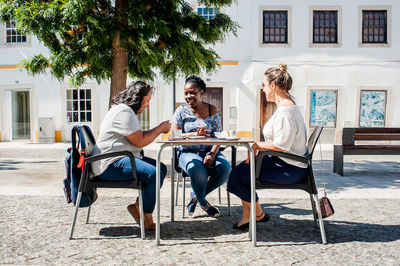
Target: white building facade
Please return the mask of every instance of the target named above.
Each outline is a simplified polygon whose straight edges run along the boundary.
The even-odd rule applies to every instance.
[[[400,13],[400,2],[396,0],[332,1],[303,1],[240,0],[224,11],[239,23],[238,36],[231,36],[213,48],[219,53],[221,67],[217,73],[200,75],[208,86],[206,100],[216,105],[222,112],[224,130],[236,130],[242,136],[252,136],[258,140],[260,130],[271,112],[270,104],[262,101],[261,84],[265,69],[285,62],[294,81],[292,93],[303,114],[308,128],[318,125],[325,125],[322,140],[326,143],[339,142],[342,126],[361,127],[400,127],[400,107],[395,100],[400,98],[400,20],[396,15]],[[46,49],[32,36],[19,36],[17,31],[12,31],[12,23],[0,25],[0,141],[26,140],[31,141],[68,141],[71,127],[76,124],[88,124],[96,133],[108,107],[109,83],[100,84],[89,82],[77,90],[69,86],[68,82],[60,82],[46,74],[33,77],[17,67],[20,60],[38,53],[46,53]],[[156,90],[150,104],[150,109],[142,117],[143,127],[151,127],[171,117],[173,112],[172,85],[159,78],[154,81]],[[183,103],[184,77],[176,77],[176,104]],[[193,0],[193,7],[200,12],[211,13],[216,11],[203,9]]]

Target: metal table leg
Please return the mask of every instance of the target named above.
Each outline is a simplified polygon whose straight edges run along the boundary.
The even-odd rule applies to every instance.
[[[171,222],[175,221],[174,220],[174,206],[175,208],[174,200],[174,196],[175,190],[174,192],[175,183],[174,185],[175,171],[174,165],[175,161],[175,153],[173,148],[172,150],[171,168]]]
[[[162,151],[166,145],[164,143],[160,148],[157,154],[156,163],[156,244],[157,246],[160,245],[160,169],[160,156]]]
[[[256,200],[255,194],[256,196],[255,185],[255,162],[254,153],[250,145],[246,143],[244,146],[247,148],[250,154],[250,166],[251,196],[251,206],[250,219],[249,236],[252,241],[253,245],[256,246],[256,204],[255,200]]]

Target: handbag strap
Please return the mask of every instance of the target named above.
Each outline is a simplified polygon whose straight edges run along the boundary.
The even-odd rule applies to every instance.
[[[322,172],[322,177],[324,178],[322,178],[324,190],[324,197],[328,196],[327,195],[326,189],[325,174],[323,160],[322,153],[322,149],[321,140],[319,137],[318,143],[319,141],[320,153],[320,160]]]

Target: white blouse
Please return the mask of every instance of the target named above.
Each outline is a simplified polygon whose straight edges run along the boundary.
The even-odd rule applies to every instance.
[[[272,142],[277,147],[291,153],[302,156],[307,153],[306,140],[307,137],[306,128],[303,117],[297,105],[291,106],[279,106],[275,112],[265,125],[263,129],[263,134],[266,142]],[[280,158],[284,161],[297,167],[306,168],[307,164],[284,158]]]
[[[119,104],[111,107],[111,108],[107,113],[101,125],[99,136],[93,151],[93,156],[101,153],[114,152],[126,150],[130,151],[136,158],[142,158],[140,153],[142,149],[135,146],[128,140],[127,136],[141,129],[141,126],[137,116],[133,110],[127,104]],[[124,158],[123,157],[116,157],[108,158],[98,161],[92,163],[92,170],[95,175],[99,175],[107,169],[109,165],[118,160]]]

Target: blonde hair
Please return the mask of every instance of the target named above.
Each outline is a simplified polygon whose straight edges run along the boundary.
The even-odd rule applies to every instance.
[[[294,98],[290,95],[289,91],[291,90],[293,81],[290,75],[287,71],[287,66],[288,65],[280,63],[278,67],[272,67],[267,69],[264,74],[265,74],[269,82],[274,82],[276,86],[277,86],[282,90],[287,93],[288,97],[295,103]]]

